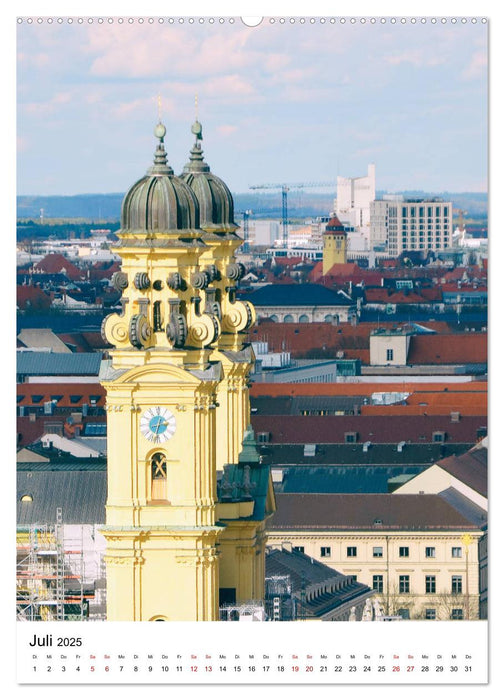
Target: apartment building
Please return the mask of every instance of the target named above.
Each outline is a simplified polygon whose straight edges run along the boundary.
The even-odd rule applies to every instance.
[[[376,200],[370,203],[370,249],[384,250],[390,255],[397,256],[407,250],[426,250],[439,251],[452,247],[452,203],[436,197],[430,200],[422,199],[411,199],[398,195],[385,195],[382,200]]]

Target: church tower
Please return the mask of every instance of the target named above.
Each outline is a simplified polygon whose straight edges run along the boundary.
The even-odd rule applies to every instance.
[[[255,311],[250,302],[236,300],[236,286],[245,272],[244,265],[236,261],[236,250],[244,242],[236,233],[238,227],[234,221],[234,206],[232,196],[226,184],[211,172],[210,168],[204,160],[201,146],[202,127],[197,119],[190,129],[195,137],[189,161],[185,166],[181,177],[193,191],[198,201],[200,210],[200,226],[205,232],[203,238],[207,247],[200,258],[209,282],[205,289],[206,308],[216,314],[221,324],[221,333],[214,344],[211,360],[221,363],[224,378],[219,384],[217,396],[219,428],[217,438],[217,468],[222,469],[223,465],[237,463],[249,421],[250,411],[248,385],[249,375],[254,359],[251,346],[245,342],[247,329],[253,325],[256,319]]]
[[[335,216],[329,220],[323,235],[323,269],[322,274],[326,275],[335,264],[347,263],[347,235],[342,224],[338,218]]]
[[[222,376],[222,365],[211,358],[214,343],[221,333],[221,323],[216,310],[209,307],[201,292],[207,287],[208,250],[199,221],[199,204],[191,188],[172,172],[164,147],[165,128],[160,122],[154,130],[158,143],[152,168],[130,188],[123,200],[118,244],[113,248],[122,258],[122,270],[114,275],[113,283],[121,293],[122,312],[109,315],[103,322],[102,334],[113,346],[110,366],[101,379],[107,393],[108,429],[108,494],[105,525],[107,577],[107,620],[218,620],[218,568],[216,540],[222,528],[216,521],[216,410],[217,388]]]
[[[168,163],[164,142],[166,129],[160,122],[154,130],[158,141],[152,168],[128,190],[123,200],[118,241],[113,250],[122,257],[122,268],[113,276],[113,284],[121,293],[121,311],[105,317],[101,334],[114,347],[100,379],[107,392],[108,490],[104,536],[106,540],[107,590],[107,619],[114,621],[210,621],[219,619],[219,602],[242,602],[264,596],[265,521],[275,510],[270,472],[252,448],[248,380],[254,356],[244,341],[245,332],[256,319],[252,305],[236,300],[236,284],[245,271],[234,255],[241,241],[235,230],[232,195],[226,185],[209,171],[201,152],[201,124],[192,125],[196,141],[183,174],[178,178]]]

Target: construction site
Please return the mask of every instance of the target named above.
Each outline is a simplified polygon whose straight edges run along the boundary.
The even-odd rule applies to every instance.
[[[17,528],[16,601],[17,620],[34,621],[66,621],[105,620],[105,574],[103,561],[94,548],[94,535],[85,525],[68,525],[63,523],[62,508],[57,508],[55,522],[42,525],[35,524]]]

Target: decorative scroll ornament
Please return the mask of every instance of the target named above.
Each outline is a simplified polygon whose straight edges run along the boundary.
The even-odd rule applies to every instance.
[[[169,288],[175,291],[181,289],[183,285],[183,280],[179,272],[174,272],[168,276],[167,280],[167,284]]]
[[[242,263],[237,262],[231,263],[227,266],[226,271],[226,276],[232,280],[237,281],[242,278],[245,274],[245,267]]]
[[[137,314],[131,317],[129,325],[129,337],[132,345],[140,349],[149,345],[152,335],[152,329],[146,316],[142,314]]]
[[[174,347],[179,348],[184,347],[187,337],[187,323],[183,314],[179,313],[172,313],[170,316],[170,320],[166,328],[167,339],[172,343]]]
[[[236,301],[236,302],[228,306],[222,320],[222,327],[224,331],[233,333],[245,331],[252,326],[255,320],[255,314],[253,306],[248,301]]]
[[[148,274],[140,272],[135,274],[134,283],[135,287],[139,290],[147,290],[150,286],[150,280]]]
[[[214,316],[207,313],[203,313],[190,325],[187,342],[189,346],[200,347],[204,347],[213,343],[219,336],[221,330],[219,320]]]
[[[128,286],[128,278],[127,274],[121,271],[117,271],[112,275],[111,282],[115,289],[121,292]]]
[[[105,342],[109,342],[117,347],[129,345],[128,325],[125,319],[114,312],[104,318],[101,325],[101,335]]]
[[[205,289],[208,285],[210,281],[209,274],[205,271],[201,271],[199,272],[195,272],[191,277],[191,285],[197,289]]]

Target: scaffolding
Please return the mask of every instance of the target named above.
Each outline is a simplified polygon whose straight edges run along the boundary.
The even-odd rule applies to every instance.
[[[17,530],[16,608],[18,620],[45,621],[86,620],[89,613],[89,602],[94,596],[94,591],[84,587],[84,551],[82,537],[75,540],[65,539],[62,509],[58,507],[54,524],[34,524]]]
[[[220,606],[219,613],[219,617],[220,621],[238,621],[242,622],[263,621],[267,619],[263,601],[248,601],[247,603],[235,604],[228,604]]]

